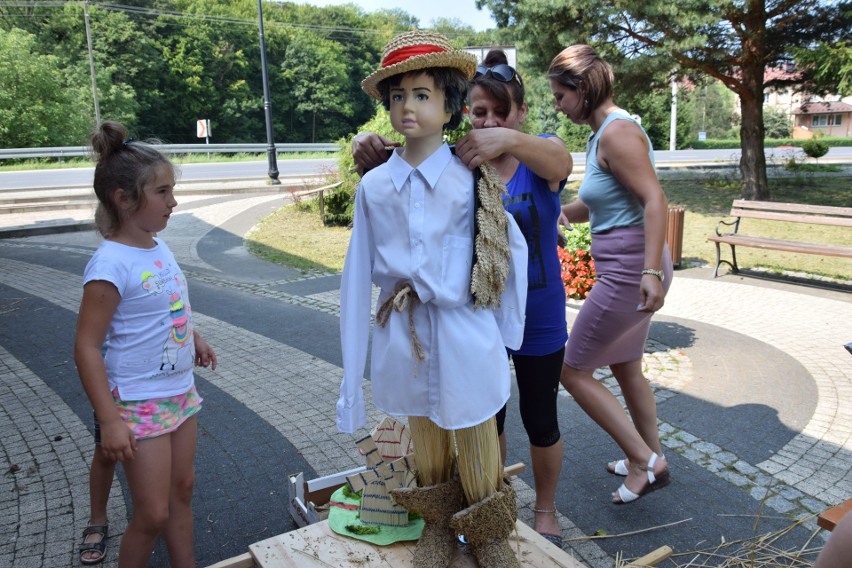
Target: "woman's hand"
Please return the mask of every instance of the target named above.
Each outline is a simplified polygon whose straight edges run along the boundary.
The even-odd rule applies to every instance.
[[[400,143],[381,136],[375,133],[365,132],[355,136],[352,141],[352,152],[355,163],[360,173],[370,170],[386,162],[389,156],[386,148],[391,147],[400,147]]]
[[[474,129],[458,140],[455,146],[457,155],[471,171],[485,162],[493,159],[506,153],[514,130],[500,127]]]
[[[665,294],[663,289],[662,282],[656,275],[650,274],[643,274],[640,284],[640,303],[637,307],[637,311],[654,313],[663,307]]]

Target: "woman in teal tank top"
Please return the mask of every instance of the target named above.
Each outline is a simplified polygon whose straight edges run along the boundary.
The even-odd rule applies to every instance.
[[[642,357],[652,315],[663,306],[665,294],[671,281],[672,263],[665,241],[667,202],[654,170],[652,145],[638,122],[612,101],[613,74],[609,65],[588,45],[575,45],[565,49],[551,61],[548,77],[556,108],[576,124],[587,124],[594,130],[587,146],[586,170],[577,201],[561,207],[565,222],[589,222],[592,234],[591,252],[596,264],[597,281],[574,322],[566,348],[561,382],[585,412],[612,437],[627,457],[607,464],[610,473],[627,477],[612,497],[613,504],[624,504],[667,484],[670,478],[657,431],[655,398],[642,372]],[[609,366],[622,392],[631,416],[624,412],[617,398],[592,376],[600,366]]]

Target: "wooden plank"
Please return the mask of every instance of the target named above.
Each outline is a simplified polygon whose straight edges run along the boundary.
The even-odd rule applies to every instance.
[[[736,208],[732,208],[730,212],[730,217],[736,217],[778,221],[842,227],[852,227],[852,217],[838,217],[803,214],[799,212],[783,212]]]
[[[733,201],[732,207],[744,209],[757,209],[775,211],[784,211],[789,212],[842,217],[852,217],[852,207],[843,207],[814,205],[795,203],[781,202],[756,201],[739,199]]]
[[[831,532],[844,516],[852,510],[852,498],[842,503],[827,510],[818,516],[817,525]]]
[[[207,568],[254,568],[255,566],[254,559],[250,552],[245,553],[216,563]]]
[[[657,566],[661,562],[669,558],[673,554],[673,549],[667,546],[663,546],[641,557],[628,564],[626,568],[641,568]]]
[[[769,250],[778,250],[792,252],[841,257],[852,258],[852,247],[839,245],[834,245],[775,239],[737,234],[729,234],[717,235],[713,234],[707,237],[709,241],[741,246]]]
[[[382,547],[333,533],[326,520],[306,527],[252,544],[249,548],[256,564],[261,568],[326,568],[330,566],[337,568],[404,568],[412,565],[416,542],[402,542]],[[583,564],[549,542],[524,523],[517,521],[516,532],[510,535],[509,542],[523,566],[531,568],[586,568]]]

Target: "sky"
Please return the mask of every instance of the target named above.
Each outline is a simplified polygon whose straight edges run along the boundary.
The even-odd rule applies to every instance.
[[[367,12],[371,12],[381,9],[388,9],[399,8],[419,19],[420,27],[428,27],[434,19],[441,17],[455,18],[472,27],[477,31],[483,31],[487,29],[496,28],[496,22],[492,19],[490,11],[486,8],[482,10],[476,9],[475,0],[334,0],[290,0],[296,3],[318,6],[340,5],[350,3],[358,5]]]

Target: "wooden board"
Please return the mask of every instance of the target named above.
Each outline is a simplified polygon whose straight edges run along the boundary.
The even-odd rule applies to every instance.
[[[249,549],[256,565],[261,568],[326,568],[330,566],[337,568],[403,568],[411,565],[416,542],[404,542],[382,547],[336,534],[329,527],[326,520],[252,544]],[[569,554],[550,543],[519,520],[516,525],[517,531],[510,536],[509,542],[524,567],[539,568],[586,568],[584,564],[572,558]]]
[[[844,502],[825,511],[818,516],[817,525],[832,532],[835,527],[846,514],[852,512],[852,499],[849,499]]]

